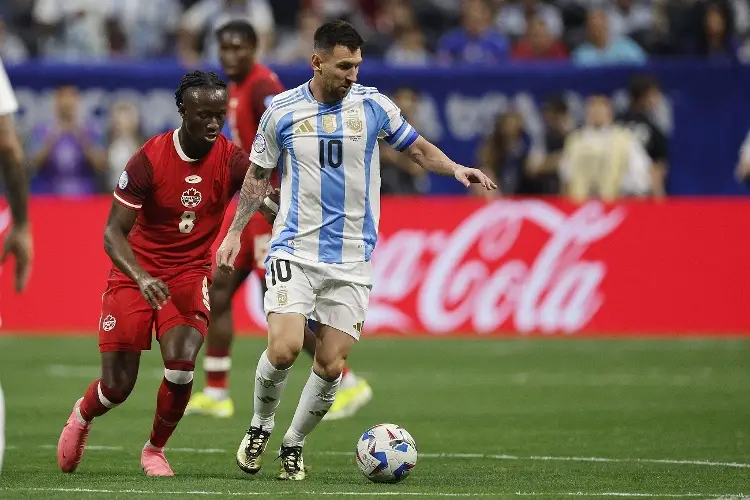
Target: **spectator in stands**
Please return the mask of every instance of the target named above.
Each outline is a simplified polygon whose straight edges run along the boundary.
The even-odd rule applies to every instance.
[[[323,21],[317,11],[310,9],[303,9],[298,12],[297,28],[294,32],[287,35],[281,39],[277,48],[271,57],[274,61],[287,64],[310,63],[310,51],[313,45],[314,33]]]
[[[561,161],[559,174],[564,193],[575,202],[581,202],[592,197],[610,201],[626,196],[644,196],[651,191],[651,160],[641,144],[628,129],[614,124],[612,104],[608,96],[596,95],[588,98],[586,105],[586,124],[582,129],[572,132],[566,140]]]
[[[74,195],[91,194],[98,191],[98,177],[106,168],[106,154],[97,144],[95,131],[89,124],[83,125],[79,119],[79,108],[80,102],[78,90],[72,86],[64,86],[57,89],[55,95],[53,122],[40,124],[33,130],[30,142],[30,163],[35,175],[32,181],[32,192],[45,194]]]
[[[396,32],[394,41],[384,54],[384,62],[394,66],[410,66],[414,67],[425,66],[430,63],[431,57],[426,47],[424,34],[418,26],[414,25],[404,28]]]
[[[584,66],[594,66],[616,64],[643,64],[646,60],[646,54],[640,46],[627,36],[611,36],[608,16],[604,10],[595,9],[588,12],[587,19],[587,26],[588,40],[572,52],[572,59],[576,64]]]
[[[34,7],[33,16],[42,34],[40,47],[42,56],[48,59],[86,61],[105,59],[109,54],[109,41],[107,25],[107,20],[112,14],[111,3],[103,0],[37,0]]]
[[[615,0],[607,10],[612,35],[616,37],[621,36],[637,37],[653,28],[653,10],[651,6],[634,0]]]
[[[573,121],[566,102],[562,96],[558,96],[548,99],[543,106],[544,132],[544,141],[540,144],[535,144],[530,153],[526,169],[530,194],[556,195],[560,193],[559,177],[560,161],[567,136],[573,128]]]
[[[731,59],[735,57],[737,53],[739,45],[733,34],[729,6],[724,3],[716,1],[712,1],[699,7],[702,9],[702,21],[698,31],[697,54],[714,59]]]
[[[28,57],[28,51],[24,43],[14,33],[10,32],[2,17],[0,17],[0,58],[6,63],[15,63],[25,61]]]
[[[122,100],[114,103],[110,108],[109,121],[106,140],[107,160],[107,167],[103,177],[103,190],[107,192],[112,191],[115,187],[121,174],[130,158],[145,142],[144,136],[140,126],[140,116],[138,108],[134,102]]]
[[[396,194],[403,195],[424,193],[429,190],[429,178],[425,170],[411,160],[408,156],[398,153],[392,148],[380,142],[381,172],[381,194]],[[400,88],[393,95],[393,99],[396,105],[400,108],[405,119],[416,128],[420,126],[418,107],[420,98],[417,92],[409,88]]]
[[[514,109],[499,116],[491,133],[484,141],[479,150],[478,161],[478,167],[498,185],[499,191],[488,196],[490,197],[523,193],[527,192],[528,180],[526,173],[526,167],[531,148],[531,139],[524,129],[523,119],[520,113]],[[476,194],[482,195],[479,190],[473,189]]]
[[[492,26],[492,10],[487,0],[466,0],[463,5],[461,27],[442,36],[438,43],[438,59],[442,64],[457,63],[462,63],[488,65],[495,65],[507,59],[509,51],[509,42],[506,36],[496,31]]]
[[[528,20],[526,33],[523,38],[518,41],[513,48],[512,54],[512,58],[516,60],[566,60],[568,57],[568,51],[562,42],[557,38],[551,34],[543,18],[533,14]]]
[[[563,32],[563,23],[561,13],[557,7],[539,0],[520,0],[516,2],[503,2],[495,19],[496,25],[499,31],[508,35],[515,39],[520,37],[527,33],[529,28],[529,20],[533,18],[539,18],[546,26],[549,32],[555,37],[560,37]]]
[[[124,39],[123,55],[133,59],[138,59],[160,57],[171,55],[179,20],[182,14],[182,7],[178,0],[129,0],[116,3],[111,21],[113,30],[123,35]]]
[[[658,83],[648,75],[638,75],[631,79],[629,90],[630,105],[627,111],[618,117],[618,123],[628,128],[645,149],[651,160],[652,186],[652,192],[655,197],[665,197],[665,182],[668,169],[668,139],[652,118],[660,106],[663,97]]]
[[[275,25],[272,11],[268,0],[200,0],[184,13],[181,25],[178,44],[179,58],[187,65],[197,65],[201,60],[214,64],[218,64],[218,41],[213,34],[217,28],[226,22],[234,18],[240,18],[247,19],[253,26],[258,36],[258,57],[263,58],[273,46],[274,32]],[[203,44],[198,43],[203,39]]]

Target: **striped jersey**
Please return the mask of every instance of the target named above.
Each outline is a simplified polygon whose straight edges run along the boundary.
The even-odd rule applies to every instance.
[[[263,168],[274,168],[278,165],[281,170],[281,206],[275,222],[269,255],[287,254],[302,260],[336,264],[369,261],[377,240],[380,209],[380,172],[378,139],[382,139],[399,151],[406,149],[418,138],[417,132],[403,117],[399,108],[375,88],[354,84],[346,97],[337,103],[325,104],[316,101],[309,90],[309,82],[274,97],[261,119],[250,157],[252,162]]]

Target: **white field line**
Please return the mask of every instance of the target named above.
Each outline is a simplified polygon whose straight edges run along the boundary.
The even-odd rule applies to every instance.
[[[343,491],[317,491],[241,492],[200,490],[168,491],[132,489],[55,488],[4,488],[0,491],[27,492],[49,492],[115,494],[150,495],[172,495],[256,497],[279,496],[291,495],[316,497],[325,496],[341,497],[346,496],[354,497],[365,496],[400,497],[539,497],[558,497],[562,496],[581,497],[615,497],[638,498],[706,498],[718,500],[744,500],[750,498],[743,494],[670,493],[610,492],[520,492],[492,493],[408,492],[391,491],[371,492]]]
[[[501,454],[463,453],[419,453],[419,458],[482,459],[516,461],[559,461],[613,463],[640,463],[701,466],[714,467],[741,468],[750,469],[750,463],[701,460],[660,459],[638,458],[583,457],[565,456],[521,456]],[[167,448],[166,452],[179,453],[211,454],[230,453],[235,451],[217,448]],[[126,451],[125,447],[119,446],[87,445],[86,449],[90,451]],[[327,451],[325,452],[310,452],[311,455],[344,456],[353,456],[353,452],[337,451]],[[36,446],[35,448],[49,450],[56,449],[56,445],[48,444]],[[17,450],[22,448],[16,445],[6,446],[6,450]]]

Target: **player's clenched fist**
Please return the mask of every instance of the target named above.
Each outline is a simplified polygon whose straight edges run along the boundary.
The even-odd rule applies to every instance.
[[[217,265],[220,269],[229,270],[233,269],[235,260],[240,251],[241,246],[240,237],[241,232],[230,230],[223,240],[216,254],[216,261]]]
[[[280,190],[277,188],[272,188],[268,193],[260,207],[259,211],[270,225],[273,225],[279,210],[280,198]]]
[[[151,276],[147,276],[137,281],[137,283],[143,296],[150,305],[155,309],[161,309],[162,305],[165,305],[167,301],[170,297],[170,293],[167,285],[162,281]]]

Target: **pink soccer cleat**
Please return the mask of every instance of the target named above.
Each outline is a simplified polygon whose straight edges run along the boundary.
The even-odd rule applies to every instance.
[[[69,473],[74,472],[81,461],[84,451],[86,442],[91,426],[91,422],[84,423],[79,416],[78,409],[83,399],[83,397],[76,402],[72,411],[63,429],[59,439],[57,450],[57,458],[60,469],[64,472]]]
[[[142,450],[141,459],[141,467],[148,477],[172,477],[174,474],[165,457],[163,449],[155,448],[148,441]]]

